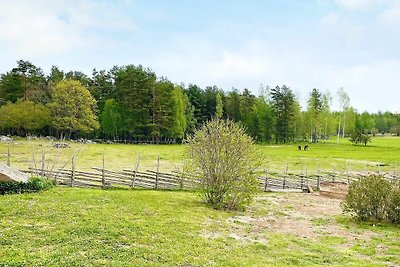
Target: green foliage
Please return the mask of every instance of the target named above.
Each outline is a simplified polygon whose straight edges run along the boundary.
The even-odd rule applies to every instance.
[[[275,117],[275,138],[277,143],[280,142],[286,143],[292,140],[295,134],[295,115],[298,108],[297,102],[293,93],[292,90],[284,85],[280,88],[279,86],[271,90],[272,104]]]
[[[394,223],[399,224],[400,224],[400,181],[398,180],[392,182],[392,187],[390,192],[388,196],[389,201],[388,212],[388,220]]]
[[[105,102],[104,106],[103,111],[101,114],[101,121],[102,131],[104,135],[105,136],[110,138],[115,139],[119,136],[119,131],[122,127],[122,117],[120,108],[114,99],[107,99]]]
[[[39,191],[47,190],[53,187],[53,185],[54,185],[52,181],[44,178],[36,177],[32,177],[26,183],[24,182],[15,182],[11,181],[9,182],[4,181],[0,181],[0,195],[20,193],[38,192]]]
[[[366,146],[370,141],[371,143],[371,137],[367,134],[365,134],[360,132],[356,132],[352,134],[350,141],[351,143],[356,144],[361,143],[365,145]]]
[[[215,114],[218,118],[222,118],[223,112],[223,105],[222,98],[220,93],[218,93],[216,97],[216,114]]]
[[[222,120],[215,118],[205,124],[188,139],[189,148],[188,155],[188,165],[192,175],[201,179],[201,191],[206,202],[210,204],[217,209],[244,209],[251,201],[254,195],[258,190],[258,184],[256,176],[256,170],[260,163],[260,158],[256,153],[256,149],[251,138],[246,134],[244,129],[239,125],[229,120]]]
[[[63,80],[56,85],[52,96],[53,102],[49,104],[50,109],[53,117],[52,125],[59,130],[72,132],[76,131],[87,132],[91,132],[99,128],[99,124],[95,115],[96,101],[89,92],[79,81],[73,80]]]
[[[343,211],[352,213],[357,218],[362,221],[372,220],[373,221],[389,221],[395,223],[400,223],[400,188],[398,182],[389,181],[382,176],[374,175],[372,176],[362,178],[358,181],[353,182],[349,187],[349,191],[342,205]]]
[[[308,108],[307,112],[309,113],[310,119],[310,124],[311,126],[310,133],[313,144],[317,142],[319,138],[318,134],[319,134],[321,127],[321,114],[323,110],[323,100],[321,92],[318,89],[314,88],[311,93],[308,102]]]
[[[15,103],[9,103],[5,105],[0,107],[0,128],[5,129],[15,129],[19,133],[21,133],[20,130],[24,130],[25,132],[29,132],[41,129],[46,126],[50,125],[51,117],[50,110],[42,104],[36,104],[33,102],[28,100],[24,101],[20,100]]]

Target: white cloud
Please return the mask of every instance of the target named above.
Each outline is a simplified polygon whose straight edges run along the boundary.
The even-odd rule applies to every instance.
[[[336,0],[336,4],[339,6],[347,9],[357,11],[355,10],[360,10],[364,11],[369,10],[386,2],[385,0]]]
[[[399,26],[400,24],[400,4],[396,6],[392,6],[382,11],[378,16],[378,20],[386,24],[390,25],[394,25]]]
[[[7,44],[16,53],[15,57],[31,57],[46,56],[73,50],[78,48],[87,47],[99,42],[102,38],[96,31],[103,30],[115,31],[116,30],[130,31],[135,29],[135,25],[132,20],[128,17],[118,14],[117,10],[117,6],[110,6],[94,1],[48,1],[44,0],[40,1],[17,1],[0,1],[1,6],[0,13],[0,41]]]

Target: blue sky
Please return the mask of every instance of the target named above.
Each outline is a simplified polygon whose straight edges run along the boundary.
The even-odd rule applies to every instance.
[[[20,0],[8,1],[0,0],[0,73],[13,69],[18,59],[28,60],[40,67],[47,73],[53,64],[64,70],[80,70],[90,75],[93,68],[108,69],[114,65],[139,64],[151,68],[160,76],[165,76],[175,83],[194,83],[200,86],[215,85],[227,91],[234,87],[239,89],[250,88],[256,95],[260,84],[273,86],[285,84],[294,90],[304,105],[312,88],[317,88],[323,91],[329,90],[334,99],[333,107],[337,107],[336,92],[341,86],[349,94],[351,105],[361,112],[365,110],[374,112],[381,110],[400,111],[400,0],[252,0],[244,1],[228,0],[112,1],[37,0],[25,1]]]

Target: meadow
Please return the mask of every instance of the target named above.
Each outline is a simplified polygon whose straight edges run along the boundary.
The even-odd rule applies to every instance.
[[[183,145],[153,145],[143,144],[139,145],[121,144],[85,144],[69,142],[69,148],[57,149],[52,147],[52,142],[45,139],[30,141],[18,139],[10,144],[11,162],[13,166],[26,169],[35,166],[40,167],[41,155],[44,150],[46,160],[45,167],[48,169],[52,168],[56,169],[61,167],[70,168],[70,158],[76,154],[76,168],[80,170],[88,170],[93,167],[102,165],[103,153],[105,160],[105,168],[113,170],[133,169],[140,155],[140,169],[156,169],[157,159],[160,155],[160,170],[165,171],[172,171],[181,167],[187,148]],[[339,145],[331,141],[325,143],[309,144],[309,151],[298,151],[297,145],[305,146],[305,143],[287,144],[258,144],[258,149],[263,161],[262,169],[268,168],[272,171],[283,172],[287,163],[289,171],[301,172],[307,169],[308,173],[315,173],[318,169],[328,171],[336,170],[345,171],[376,171],[397,172],[397,167],[400,163],[400,137],[375,137],[367,146],[351,144],[347,139],[341,140]],[[0,143],[0,162],[6,162],[8,143]]]
[[[49,191],[33,194],[0,196],[0,266],[287,266],[291,265],[304,266],[400,266],[400,227],[383,224],[359,223],[340,213],[339,200],[323,198],[315,194],[277,193],[261,193],[247,211],[237,212],[216,211],[201,202],[198,195],[191,192],[139,190],[108,190],[56,187]]]
[[[38,193],[0,196],[0,266],[287,266],[291,265],[304,266],[400,266],[400,226],[372,222],[361,223],[342,213],[339,200],[321,196],[317,193],[308,194],[292,193],[259,193],[254,201],[246,211],[231,212],[214,210],[202,202],[198,193],[183,191],[164,191],[129,189],[95,189],[56,187],[50,190]],[[68,159],[73,155],[77,155],[77,169],[88,169],[92,166],[101,166],[103,154],[105,155],[105,168],[112,169],[132,168],[139,154],[141,158],[141,169],[154,169],[159,155],[162,170],[171,170],[181,165],[185,149],[183,145],[141,145],[69,143],[71,147],[63,149],[52,148],[51,142],[46,140],[29,141],[18,139],[10,145],[11,165],[25,169],[30,165],[40,165],[41,153],[45,151],[47,167],[69,165]],[[388,137],[376,137],[369,146],[355,146],[343,139],[341,144],[327,143],[312,144],[309,151],[298,151],[297,146],[302,144],[274,145],[258,145],[259,153],[263,157],[265,166],[279,170],[288,164],[291,169],[313,168],[347,168],[350,161],[352,170],[361,169],[394,171],[400,160],[400,138]],[[8,143],[0,143],[1,161],[6,162]]]

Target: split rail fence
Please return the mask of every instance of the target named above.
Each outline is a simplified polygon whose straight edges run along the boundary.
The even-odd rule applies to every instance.
[[[55,171],[31,168],[26,171],[34,175],[46,177],[53,179],[56,184],[74,187],[86,187],[103,188],[120,187],[139,188],[169,190],[190,190],[199,185],[200,180],[191,178],[184,174],[177,171],[169,173],[159,171],[159,169],[142,171],[129,169],[124,169],[120,171],[108,170],[103,167],[92,167],[92,171],[78,171],[73,166],[70,170],[60,169]],[[348,184],[363,177],[375,174],[383,175],[388,179],[398,179],[396,174],[369,172],[345,172],[333,171],[329,172],[323,171],[318,171],[312,175],[293,173],[288,173],[287,167],[283,173],[279,173],[266,171],[265,174],[258,177],[260,190],[265,191],[308,191],[312,188],[320,188],[321,183],[328,182],[336,182]]]

